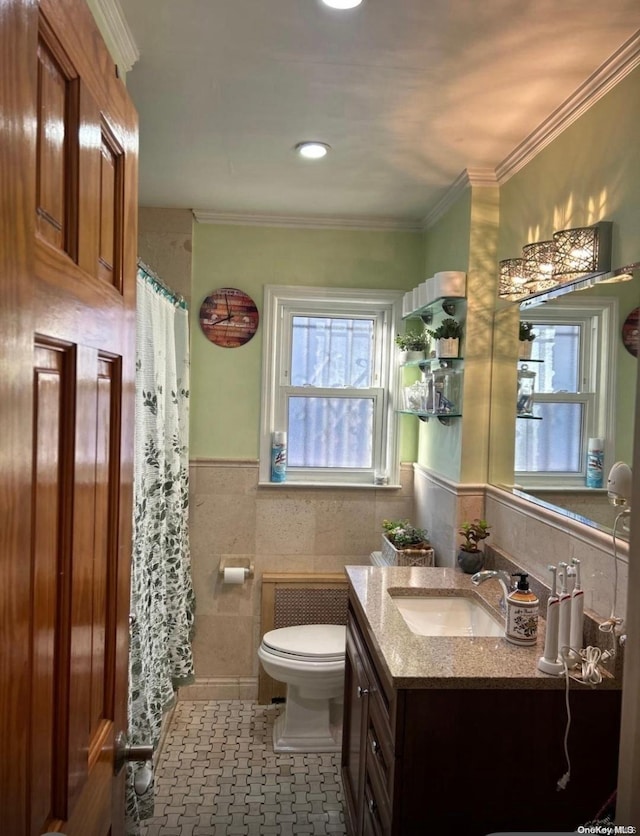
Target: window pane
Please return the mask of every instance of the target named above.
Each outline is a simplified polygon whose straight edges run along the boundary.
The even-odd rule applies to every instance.
[[[373,320],[339,318],[294,316],[292,332],[291,381],[292,386],[343,387],[369,388],[372,383]]]
[[[584,405],[580,403],[546,403],[536,402],[536,413],[542,417],[542,421],[522,419],[516,419],[516,437],[515,468],[516,472],[559,472],[580,473],[582,469],[581,454],[581,445]]]
[[[336,398],[290,397],[288,403],[288,464],[295,467],[372,468],[372,447],[374,404],[374,398]]]
[[[535,365],[537,374],[536,389],[539,393],[567,392],[576,393],[580,391],[580,325],[559,325],[534,323],[535,338],[532,348],[532,357],[545,362]]]

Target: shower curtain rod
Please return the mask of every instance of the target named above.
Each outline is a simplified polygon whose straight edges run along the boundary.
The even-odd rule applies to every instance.
[[[147,279],[171,301],[181,308],[187,309],[187,303],[184,297],[167,286],[159,277],[142,259],[138,258],[137,263],[138,268],[142,270],[145,274]]]

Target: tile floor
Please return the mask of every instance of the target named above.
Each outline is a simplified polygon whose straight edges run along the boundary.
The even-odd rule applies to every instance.
[[[182,701],[177,704],[157,764],[154,818],[143,823],[142,836],[296,836],[304,834],[345,834],[339,754],[274,754],[272,744],[272,729],[274,720],[282,710],[283,706],[261,706],[251,701],[230,700],[226,701]]]

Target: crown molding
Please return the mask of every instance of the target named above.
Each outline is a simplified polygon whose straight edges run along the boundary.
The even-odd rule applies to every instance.
[[[420,219],[408,219],[374,216],[296,216],[268,214],[218,212],[193,209],[193,216],[198,223],[257,226],[299,228],[314,229],[343,229],[376,231],[395,230],[415,232],[424,231]]]
[[[426,216],[422,220],[422,229],[427,230],[435,224],[469,187],[489,187],[498,185],[496,174],[493,169],[475,168],[467,168],[462,171],[440,199]]]
[[[501,185],[532,160],[538,153],[622,80],[640,64],[640,29],[632,36],[602,65],[561,105],[545,120],[496,167],[497,180]]]
[[[140,53],[118,0],[91,0],[90,6],[97,24],[102,33],[108,38],[108,43],[113,46],[115,53],[112,57],[117,65],[125,72],[129,72],[140,58]]]

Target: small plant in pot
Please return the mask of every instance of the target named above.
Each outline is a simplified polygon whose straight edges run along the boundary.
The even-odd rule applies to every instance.
[[[457,357],[459,352],[459,341],[463,334],[463,325],[454,319],[449,317],[442,320],[439,326],[432,330],[428,330],[428,334],[436,341],[436,355],[438,358]]]
[[[433,564],[433,551],[428,539],[428,533],[426,529],[416,527],[407,520],[388,520],[384,519],[382,524],[383,532],[382,554],[387,563],[403,566],[428,566]]]
[[[428,347],[429,343],[429,339],[427,334],[424,330],[419,332],[413,331],[409,331],[403,334],[398,334],[394,340],[401,353],[401,362],[407,362],[411,360],[417,360],[424,359],[425,351]]]
[[[479,547],[479,543],[490,536],[489,525],[486,520],[476,518],[472,522],[467,521],[463,522],[459,531],[463,538],[458,555],[458,564],[463,571],[468,574],[474,574],[482,569],[484,564],[484,553]]]
[[[525,321],[520,321],[519,326],[519,359],[530,359],[531,355],[532,343],[536,336],[533,332],[533,323]]]

